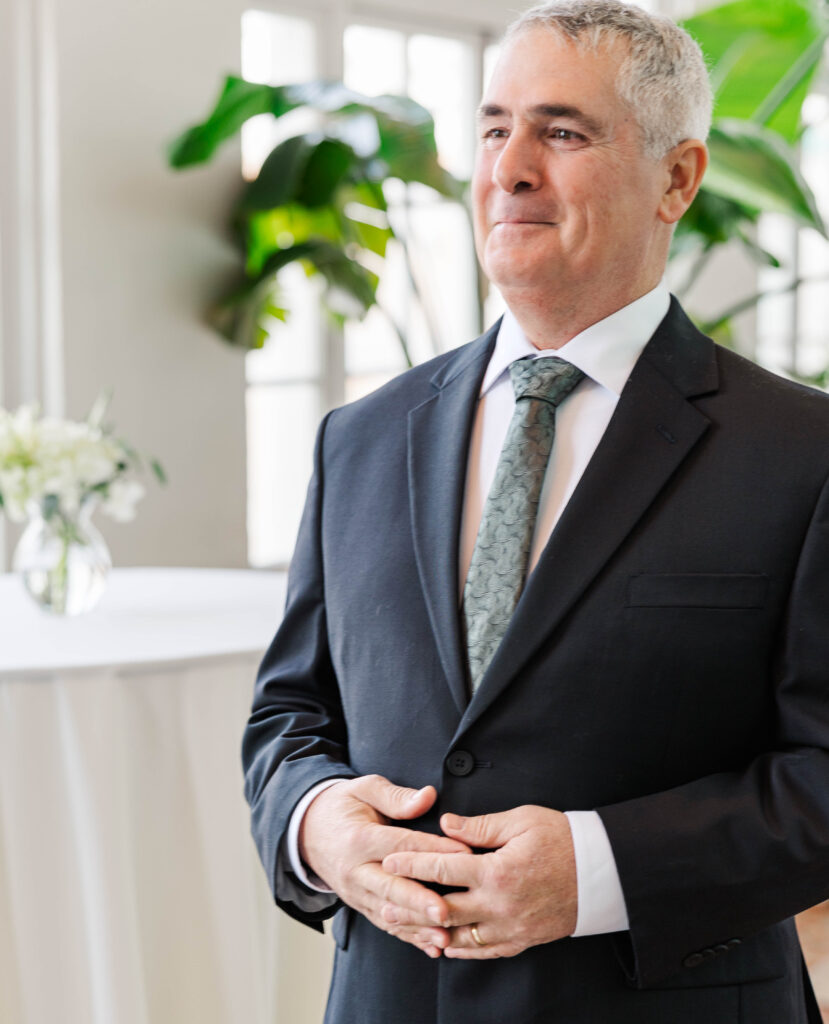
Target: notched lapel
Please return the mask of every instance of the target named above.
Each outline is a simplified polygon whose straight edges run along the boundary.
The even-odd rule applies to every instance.
[[[409,502],[416,560],[433,632],[449,686],[461,714],[468,703],[465,663],[461,642],[458,603],[459,573],[459,540],[469,441],[482,378],[490,356],[498,327],[497,323],[481,338],[449,360],[433,379],[435,395],[409,413],[408,442]]]
[[[461,730],[482,713],[531,658],[602,569],[696,445],[709,426],[709,421],[688,399],[717,389],[715,345],[696,330],[675,302],[635,366],[608,427],[528,581],[503,640],[461,723]]]

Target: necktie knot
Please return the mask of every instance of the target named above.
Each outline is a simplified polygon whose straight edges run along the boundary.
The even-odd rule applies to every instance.
[[[522,358],[510,364],[509,370],[516,400],[524,398],[534,398],[544,400],[555,407],[570,393],[584,376],[584,372],[562,359],[555,357],[545,357],[536,359]]]

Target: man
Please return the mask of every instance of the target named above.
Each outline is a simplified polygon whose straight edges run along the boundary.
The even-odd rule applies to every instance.
[[[705,169],[710,96],[699,48],[673,24],[612,0],[562,0],[528,12],[512,28],[483,101],[473,195],[478,256],[510,310],[484,337],[410,372],[324,420],[291,574],[285,618],[261,666],[243,753],[254,833],[279,906],[309,924],[335,913],[337,952],[326,1020],[331,1024],[798,1024],[819,1020],[790,916],[829,895],[829,497],[829,401],[720,350],[695,330],[661,283],[672,230],[695,196]]]

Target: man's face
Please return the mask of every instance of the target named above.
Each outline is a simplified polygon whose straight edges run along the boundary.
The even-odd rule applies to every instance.
[[[542,27],[530,28],[506,45],[479,111],[479,145],[472,186],[477,251],[486,274],[502,291],[605,284],[618,289],[621,278],[635,289],[638,278],[658,280],[664,255],[665,226],[655,212],[671,178],[664,161],[649,160],[642,152],[640,131],[628,106],[616,95],[615,78],[626,50],[617,40],[596,50],[578,48]]]

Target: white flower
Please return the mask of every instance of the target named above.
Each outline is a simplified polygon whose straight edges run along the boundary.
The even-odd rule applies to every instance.
[[[109,485],[106,497],[101,507],[102,511],[118,521],[128,521],[135,517],[135,506],[145,493],[143,485],[136,481],[119,479]]]
[[[103,511],[119,520],[131,519],[135,513],[135,505],[145,492],[142,484],[125,479],[128,472],[141,467],[140,459],[121,442],[111,436],[99,424],[101,415],[80,423],[41,415],[37,404],[21,406],[14,414],[0,407],[0,495],[3,511],[13,521],[24,521],[28,505],[41,505],[47,497],[64,515],[74,516],[84,502],[96,493],[103,497]]]

